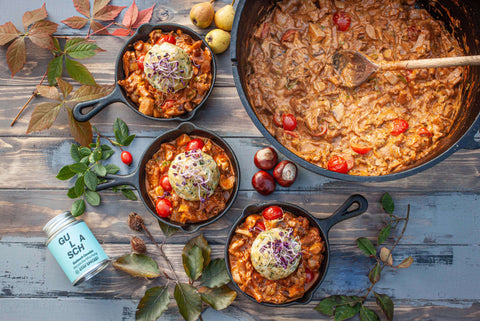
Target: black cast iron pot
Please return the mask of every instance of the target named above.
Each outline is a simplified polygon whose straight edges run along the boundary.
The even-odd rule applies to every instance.
[[[460,149],[480,149],[480,143],[474,140],[474,136],[478,133],[480,126],[480,67],[468,67],[466,78],[466,85],[462,95],[462,107],[449,135],[445,137],[433,152],[402,171],[380,176],[355,176],[333,172],[311,163],[296,155],[277,141],[263,125],[258,118],[248,96],[246,83],[247,65],[247,60],[250,49],[249,39],[255,28],[263,21],[262,17],[272,9],[276,0],[257,1],[253,0],[239,0],[232,31],[231,46],[231,59],[235,84],[241,100],[248,114],[261,133],[283,154],[301,166],[316,173],[333,178],[349,181],[364,182],[375,182],[392,180],[410,176],[433,166]],[[463,47],[467,55],[476,55],[480,54],[480,5],[480,0],[440,0],[436,1],[420,0],[416,5],[427,10],[434,18],[442,21],[448,32],[453,33]]]
[[[119,80],[125,79],[125,75],[122,58],[126,51],[132,50],[133,44],[139,40],[147,40],[150,32],[157,29],[160,29],[165,32],[175,31],[179,29],[184,33],[190,35],[195,41],[202,40],[204,49],[212,51],[207,43],[201,36],[191,29],[181,25],[173,23],[163,23],[154,25],[146,23],[140,26],[135,33],[122,48],[117,58],[115,70],[115,86],[113,91],[108,95],[101,98],[79,103],[74,107],[73,112],[74,118],[78,121],[84,122],[90,119],[107,106],[115,102],[123,102],[131,109],[138,114],[146,118],[158,121],[187,121],[193,118],[198,110],[203,106],[213,90],[216,78],[216,68],[215,55],[212,53],[211,73],[212,71],[212,85],[199,105],[191,111],[173,118],[159,118],[146,115],[138,111],[138,105],[131,100],[127,95],[125,91],[118,83]],[[84,110],[91,107],[94,107],[84,114]]]
[[[245,208],[242,214],[233,225],[228,235],[225,250],[225,258],[228,272],[233,284],[237,290],[242,293],[251,300],[257,303],[268,306],[287,306],[295,304],[308,304],[312,299],[315,292],[319,287],[323,280],[327,272],[330,258],[330,251],[328,239],[328,233],[332,227],[341,221],[355,217],[365,212],[368,207],[368,202],[362,195],[354,194],[349,197],[331,216],[325,219],[317,219],[304,209],[293,204],[281,202],[274,202],[250,205]],[[249,215],[261,213],[266,208],[273,205],[281,207],[285,211],[289,212],[297,216],[303,216],[309,220],[310,226],[318,228],[322,239],[325,243],[325,251],[323,254],[324,258],[321,265],[318,278],[314,283],[305,293],[302,297],[293,301],[281,304],[276,304],[256,301],[254,298],[242,291],[233,279],[231,272],[228,248],[237,228]]]
[[[210,224],[222,217],[230,208],[237,196],[240,183],[240,169],[238,161],[232,149],[226,141],[211,131],[197,127],[188,121],[179,125],[177,128],[167,131],[155,139],[149,146],[143,154],[137,168],[131,173],[127,175],[107,175],[108,182],[97,185],[97,191],[107,189],[116,186],[125,185],[129,185],[136,188],[141,199],[145,206],[154,217],[163,222],[171,226],[179,228],[187,233],[192,233],[196,231],[200,228]],[[156,213],[155,206],[149,197],[146,187],[146,179],[145,166],[147,163],[160,148],[161,144],[172,141],[184,133],[197,136],[208,138],[223,149],[226,153],[231,162],[236,179],[234,187],[225,207],[217,216],[213,217],[208,220],[196,223],[189,223],[183,224],[169,220],[168,218],[159,217]]]

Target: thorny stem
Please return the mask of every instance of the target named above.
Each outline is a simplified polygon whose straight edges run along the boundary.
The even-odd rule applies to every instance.
[[[10,126],[12,127],[18,119],[22,113],[31,101],[38,93],[37,89],[35,89],[30,97],[18,113],[12,122]],[[40,81],[39,85],[41,85],[47,75],[47,74],[48,69],[44,74]]]
[[[106,30],[106,29],[114,24],[114,22],[111,23],[96,31],[93,31],[95,32],[88,34],[87,32],[87,35],[85,39],[88,39],[89,37],[98,33],[101,31]],[[90,32],[90,27],[89,30]]]
[[[123,151],[122,147],[108,137],[102,134],[97,130],[95,126],[92,126],[92,127],[99,137],[103,138],[107,140],[114,146],[115,146],[119,147],[122,152],[123,152]]]

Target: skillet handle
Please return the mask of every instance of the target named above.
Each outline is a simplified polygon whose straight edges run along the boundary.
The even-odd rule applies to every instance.
[[[140,190],[138,184],[138,174],[139,172],[140,171],[136,170],[132,173],[127,175],[116,175],[110,174],[104,177],[109,181],[97,185],[96,191],[99,191],[107,189],[113,187],[123,185],[129,185],[135,187],[138,191]]]
[[[79,103],[73,108],[73,115],[76,120],[80,122],[84,122],[89,120],[104,108],[110,104],[116,102],[122,102],[127,103],[123,96],[123,94],[119,86],[117,84],[114,90],[108,95],[103,97],[87,101]],[[82,111],[89,107],[94,107],[88,112],[83,115]]]
[[[344,220],[352,218],[359,215],[363,213],[367,210],[368,206],[368,201],[363,196],[358,194],[354,194],[349,197],[328,219],[318,220],[318,222],[325,234],[328,234],[329,230],[336,224]],[[350,209],[354,204],[358,205],[358,208],[351,210]]]

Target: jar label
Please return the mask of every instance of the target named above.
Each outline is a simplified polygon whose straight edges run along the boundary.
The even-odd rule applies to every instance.
[[[85,222],[81,222],[66,229],[53,238],[47,246],[69,279],[72,283],[86,272],[93,266],[108,258],[95,237],[88,227]]]

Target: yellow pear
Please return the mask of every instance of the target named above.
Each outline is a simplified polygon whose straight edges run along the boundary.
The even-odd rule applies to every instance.
[[[194,25],[200,28],[208,28],[211,24],[214,18],[214,9],[212,4],[214,0],[207,2],[199,3],[193,6],[190,11],[190,19]]]
[[[212,50],[215,54],[219,54],[225,51],[228,47],[230,43],[230,39],[231,37],[229,32],[219,29],[215,29],[211,31],[206,35],[205,39],[208,44],[211,48]]]
[[[235,15],[235,10],[233,7],[234,0],[231,4],[223,7],[216,12],[214,18],[215,24],[217,27],[226,31],[231,31]]]

